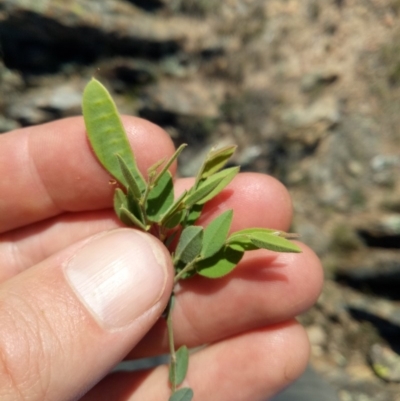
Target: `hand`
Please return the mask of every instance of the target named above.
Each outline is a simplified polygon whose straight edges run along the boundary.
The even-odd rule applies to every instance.
[[[167,367],[163,366],[144,372],[107,373],[124,357],[143,357],[168,352],[165,322],[160,318],[171,292],[173,271],[169,256],[162,244],[149,235],[122,227],[111,209],[114,186],[90,150],[81,118],[72,118],[0,135],[0,400],[58,401],[76,399],[101,401],[168,400]],[[318,258],[303,245],[302,254],[278,254],[264,250],[249,252],[234,272],[225,278],[214,280],[197,277],[183,282],[176,291],[177,299],[173,317],[177,345],[184,343],[190,347],[211,344],[191,356],[187,382],[195,391],[195,400],[243,401],[267,399],[298,377],[306,366],[309,350],[306,334],[293,318],[314,303],[321,289],[322,273]],[[288,230],[292,214],[290,199],[284,187],[270,176],[248,173],[239,175],[223,193],[205,206],[204,224],[229,207],[235,210],[232,231],[255,226]],[[174,153],[170,138],[160,129],[147,121],[125,117],[124,122],[140,168],[144,172],[155,162]],[[178,181],[180,191],[191,184],[189,178]]]

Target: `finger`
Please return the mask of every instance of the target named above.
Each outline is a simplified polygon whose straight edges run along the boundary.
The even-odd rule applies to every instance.
[[[173,313],[174,335],[177,346],[184,344],[193,347],[223,339],[253,329],[263,327],[268,324],[276,324],[293,318],[313,305],[321,292],[323,281],[322,267],[318,258],[308,247],[301,245],[303,252],[298,254],[286,253],[276,253],[263,250],[249,252],[235,270],[227,276],[216,280],[199,277],[181,281],[180,288],[176,292],[176,301]],[[161,319],[142,340],[139,347],[135,348],[128,357],[135,358],[151,354],[160,354],[168,351],[168,340],[165,322]]]
[[[281,326],[250,332],[210,346],[193,354],[190,358],[188,374],[183,386],[191,386],[194,391],[194,400],[221,401],[232,401],[267,400],[297,378],[305,369],[309,354],[308,340],[303,328],[293,321]],[[138,373],[117,373],[109,376],[86,395],[80,401],[105,401],[168,400],[170,390],[168,386],[168,375],[166,366],[160,366],[148,372]]]
[[[5,279],[37,263],[70,244],[102,230],[114,228],[120,224],[113,216],[114,212],[110,210],[73,214],[65,214],[0,235],[0,254],[5,255],[0,262],[0,281]],[[262,174],[247,173],[238,175],[228,188],[215,199],[207,203],[204,209],[204,214],[199,223],[205,225],[219,214],[228,209],[234,209],[234,217],[232,227],[232,231],[238,230],[255,226],[287,230],[289,226],[292,214],[292,208],[289,194],[283,185],[273,178]],[[177,193],[193,185],[193,179],[184,179],[176,181]]]
[[[74,245],[0,285],[0,383],[0,399],[6,401],[28,399],[32,401],[58,401],[76,399],[110,370],[142,337],[164,310],[170,294],[172,283],[172,268],[168,252],[154,237],[128,229],[119,229],[92,237]]]
[[[91,149],[85,133],[84,123],[82,117],[74,117],[38,126],[21,129],[0,136],[0,174],[1,178],[0,183],[0,233],[51,217],[66,211],[97,210],[110,207],[114,186],[109,184],[110,176],[101,166]],[[123,120],[129,140],[137,158],[138,166],[144,174],[149,166],[173,153],[173,146],[169,137],[162,129],[147,121],[132,117],[124,117]]]
[[[28,268],[40,262],[70,245],[97,233],[119,227],[123,226],[111,209],[106,210],[74,213],[67,213],[6,233],[0,235],[0,255],[2,255],[0,262],[0,283],[6,280]]]

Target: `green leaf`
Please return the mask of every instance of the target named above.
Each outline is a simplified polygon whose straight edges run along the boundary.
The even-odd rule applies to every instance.
[[[233,154],[238,146],[234,145],[225,147],[215,150],[212,149],[206,158],[197,176],[196,183],[197,183],[206,178],[212,175],[222,169]]]
[[[284,234],[276,230],[257,228],[242,230],[233,234],[228,239],[227,244],[231,247],[238,250],[253,250],[261,248],[279,252],[293,252],[298,253],[302,251],[297,245],[281,236]]]
[[[127,188],[128,184],[122,172],[116,157],[117,153],[123,159],[129,170],[135,177],[137,184],[142,192],[145,188],[145,182],[138,168],[123,126],[114,102],[107,90],[98,80],[92,79],[86,86],[83,95],[82,107],[84,119],[89,140],[94,151],[99,160],[109,173]]]
[[[213,220],[204,230],[203,244],[201,252],[201,255],[203,259],[213,256],[216,253],[223,247],[228,235],[231,224],[233,217],[233,210],[228,210],[223,213]]]
[[[229,239],[237,237],[235,236],[250,235],[262,235],[266,233],[269,234],[275,234],[283,237],[285,233],[281,231],[275,229],[271,229],[256,227],[252,227],[254,228],[249,228],[240,230],[233,233],[230,235]]]
[[[197,270],[199,275],[210,278],[219,278],[226,275],[232,271],[237,265],[240,261],[243,256],[244,252],[243,250],[237,250],[230,247],[225,247],[211,257],[206,259],[202,260],[196,264]]]
[[[271,250],[277,252],[286,252],[301,253],[301,249],[297,245],[290,241],[284,238],[275,235],[267,234],[262,239],[250,238],[253,244],[260,248]]]
[[[119,188],[116,188],[115,192],[114,193],[114,200],[113,198],[114,206],[114,210],[117,215],[119,219],[121,219],[120,215],[121,211],[120,211],[122,207],[127,207],[127,197],[123,191]]]
[[[166,211],[162,218],[161,224],[164,225],[164,222],[170,219],[172,215],[185,209],[185,204],[184,206],[183,200],[185,197],[188,191],[184,191],[174,202],[172,206]]]
[[[161,171],[160,171],[155,179],[155,182],[157,182],[161,177],[169,168],[172,164],[177,158],[183,150],[187,145],[188,144],[183,144],[179,146],[179,147],[175,152],[173,155],[166,163],[163,167]]]
[[[181,388],[173,393],[169,399],[169,401],[191,401],[193,397],[193,390],[190,388]]]
[[[175,370],[171,363],[170,370],[170,376],[169,374],[170,383],[177,386],[181,384],[185,378],[187,373],[189,360],[189,352],[187,346],[181,346],[176,352],[176,363]]]
[[[175,383],[177,386],[181,384],[184,380],[186,376],[188,368],[189,360],[189,352],[187,347],[185,346],[181,346],[176,352],[176,372]]]
[[[120,188],[116,188],[114,195],[114,208],[115,212],[120,220],[125,224],[129,226],[135,225],[145,230],[145,226],[143,221],[143,217],[140,210],[138,203],[136,199],[129,190],[127,196]],[[129,215],[127,215],[126,211],[128,211]],[[139,224],[135,219],[139,220]],[[131,213],[134,217],[130,216]]]
[[[239,167],[234,167],[227,169],[223,170],[215,174],[208,178],[199,185],[198,188],[193,190],[193,192],[189,191],[187,198],[185,199],[185,203],[189,206],[196,204],[203,204],[215,197],[219,193],[229,184],[239,171]]]
[[[185,216],[185,211],[178,211],[171,216],[165,221],[162,222],[162,225],[167,228],[170,229],[171,229],[179,225]]]
[[[131,189],[128,189],[127,198],[127,209],[137,217],[142,223],[145,223],[144,217],[139,203],[141,199],[136,198],[134,194],[132,193]]]
[[[184,223],[185,226],[194,225],[201,215],[202,211],[202,210],[204,206],[202,205],[194,204],[189,210],[189,212]]]
[[[198,202],[196,203],[201,204],[203,204],[214,198],[217,195],[228,185],[239,172],[240,168],[238,167],[231,167],[233,168],[226,169],[219,172],[208,178],[204,183],[208,180],[211,180],[217,176],[218,176],[222,177],[217,186]]]
[[[120,220],[124,223],[129,226],[135,226],[143,230],[147,231],[148,229],[136,216],[123,206],[120,209]]]
[[[127,184],[126,188],[131,190],[134,196],[139,199],[141,196],[141,191],[140,191],[138,183],[136,182],[136,178],[129,169],[129,168],[125,162],[125,161],[118,153],[116,156],[122,173]]]
[[[256,228],[248,228],[250,229],[245,229],[232,233],[228,239],[226,244],[233,246],[236,244],[242,244],[245,250],[252,250],[257,249],[254,244],[252,244],[250,237],[252,235],[257,237],[257,235],[262,235],[266,233],[271,234],[277,233],[275,234],[280,235],[280,231],[272,229]]]
[[[157,170],[161,165],[165,163],[165,158],[161,160],[160,160],[155,163],[150,167],[149,167],[147,172],[149,177],[154,176],[155,176]]]
[[[198,226],[188,226],[182,231],[175,253],[174,260],[181,261],[186,264],[192,262],[200,253],[202,247],[203,233],[203,228]]]
[[[173,182],[171,174],[167,170],[162,176],[158,182],[150,191],[148,196],[146,208],[146,212],[148,219],[152,221],[157,222],[161,221],[162,217],[168,210],[173,204],[174,200],[174,193]]]

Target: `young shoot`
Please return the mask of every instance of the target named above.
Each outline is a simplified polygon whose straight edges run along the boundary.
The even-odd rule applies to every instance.
[[[224,168],[235,150],[235,146],[229,146],[209,152],[196,176],[194,185],[175,200],[174,195],[174,183],[169,168],[182,151],[185,145],[181,146],[169,160],[161,160],[149,168],[146,180],[138,168],[115,104],[107,90],[99,81],[92,79],[86,86],[83,96],[83,114],[89,141],[99,161],[103,166],[120,185],[115,188],[114,201],[114,210],[121,221],[128,226],[148,232],[158,237],[170,250],[175,272],[174,283],[198,274],[211,279],[217,279],[230,273],[239,263],[245,252],[262,248],[278,252],[300,252],[300,248],[288,239],[291,235],[277,230],[258,228],[252,228],[230,233],[233,211],[228,210],[220,214],[204,228],[196,224],[206,203],[223,191],[239,172],[239,167]],[[185,378],[189,364],[189,351],[185,345],[176,350],[174,345],[172,314],[175,299],[173,291],[165,314],[169,337],[170,355],[169,381],[171,390],[169,401],[190,401],[193,397],[192,389],[181,386]]]

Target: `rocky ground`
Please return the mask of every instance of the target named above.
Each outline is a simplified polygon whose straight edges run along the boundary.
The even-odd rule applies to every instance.
[[[147,118],[164,127],[177,144],[185,142],[191,145],[183,156],[180,171],[182,175],[191,175],[197,168],[204,153],[212,145],[236,143],[239,149],[234,161],[244,169],[273,174],[287,185],[293,197],[295,210],[294,231],[317,252],[323,262],[327,279],[324,291],[316,306],[300,319],[308,330],[313,349],[312,364],[337,389],[341,401],[400,401],[400,206],[400,0],[104,0],[0,0],[0,39],[2,58],[0,70],[0,132],[80,113],[81,92],[93,74],[111,89],[121,111]]]

